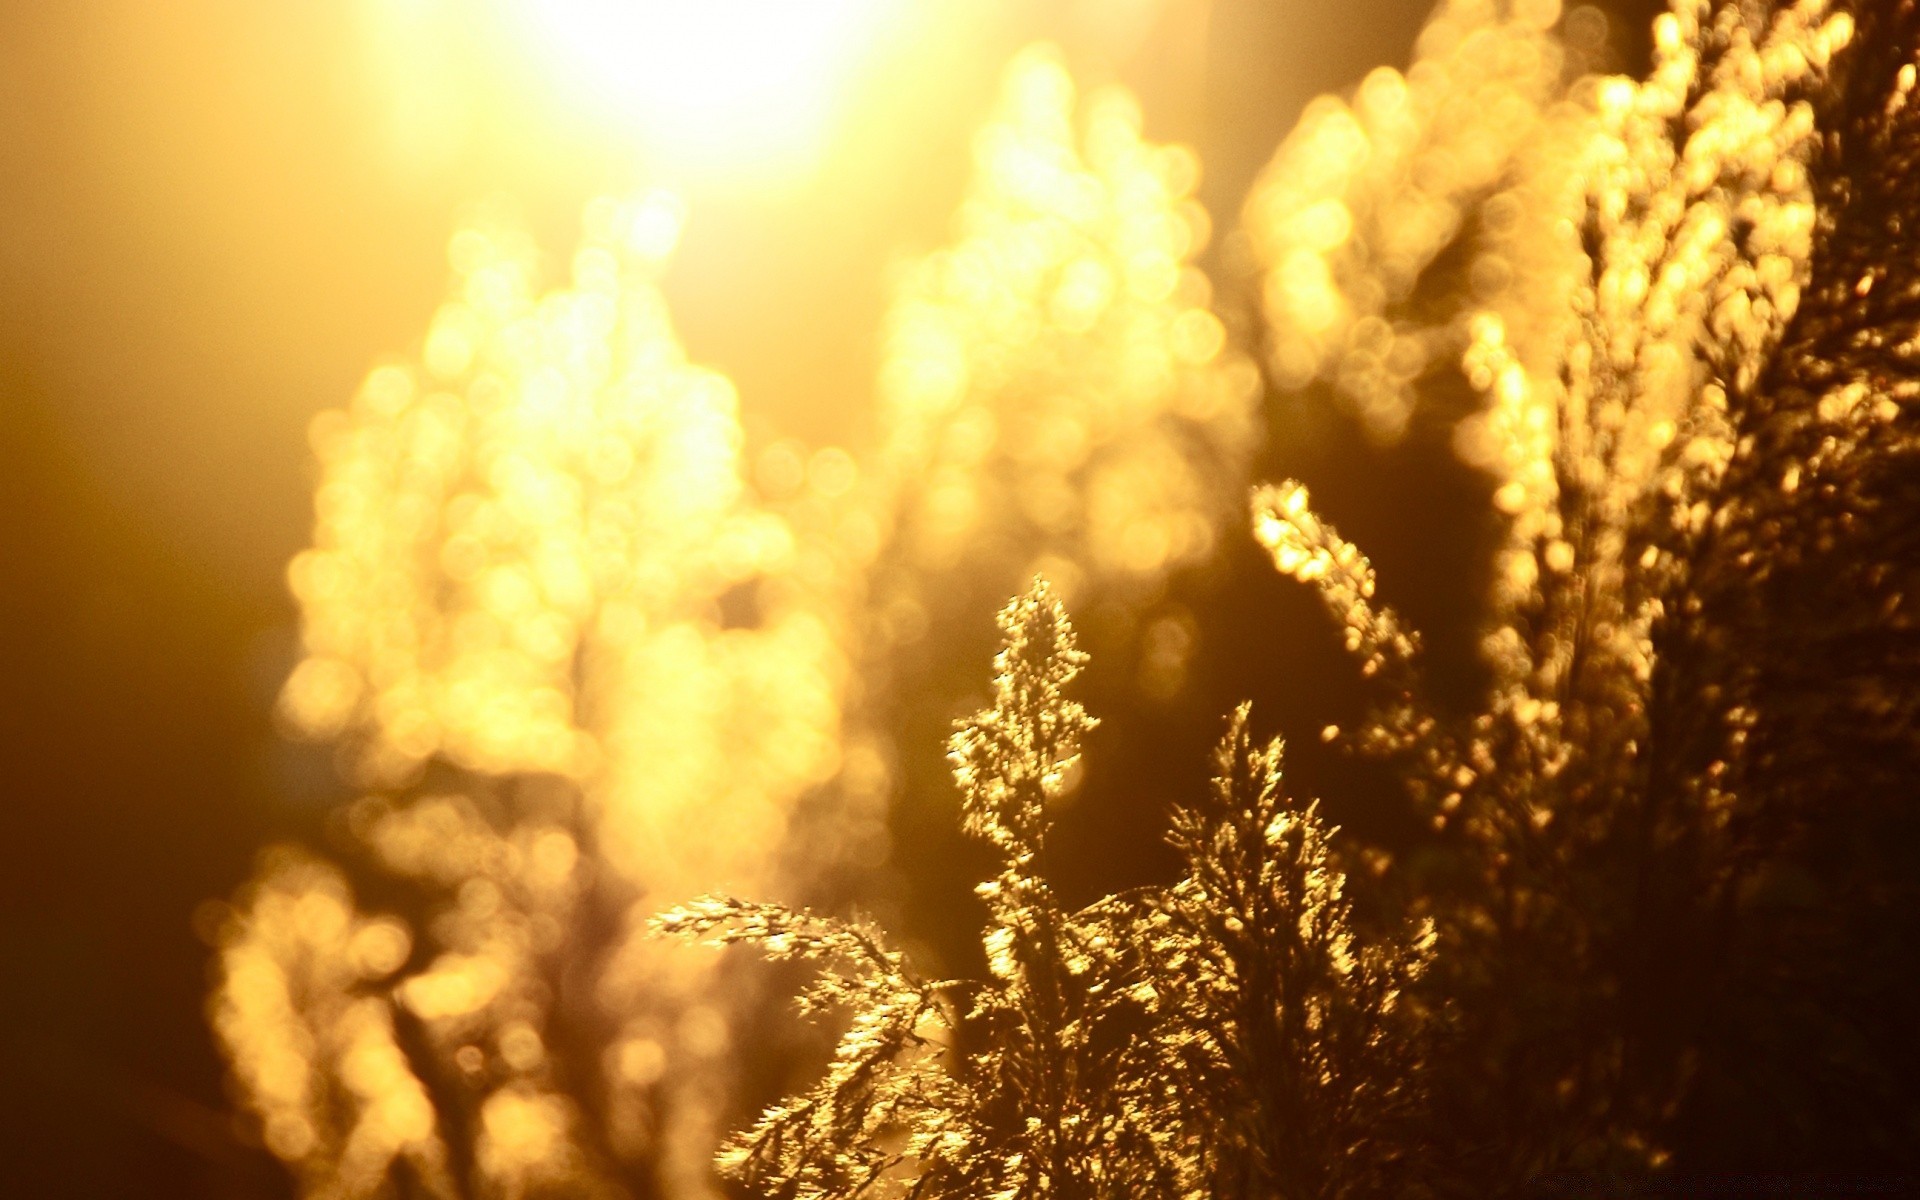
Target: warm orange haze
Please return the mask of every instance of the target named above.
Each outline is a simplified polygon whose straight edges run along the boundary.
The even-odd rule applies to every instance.
[[[0,14],[0,417],[10,804],[24,814],[0,909],[7,1086],[0,1187],[43,1195],[385,1197],[1179,1197],[1554,1194],[1607,1179],[1710,1188],[1766,1171],[1832,1195],[1896,1195],[1913,1180],[1919,1046],[1894,982],[1911,947],[1920,652],[1907,596],[1920,565],[1908,208],[1920,11],[1831,0],[1680,0],[1670,9],[1515,0],[1272,6],[1244,0],[371,0],[289,7],[89,3]]]

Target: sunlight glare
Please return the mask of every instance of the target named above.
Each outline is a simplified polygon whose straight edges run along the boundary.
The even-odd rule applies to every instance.
[[[651,149],[689,166],[788,166],[805,160],[819,145],[847,75],[879,31],[881,15],[895,0],[510,0],[520,17],[552,56],[563,80],[633,125]]]

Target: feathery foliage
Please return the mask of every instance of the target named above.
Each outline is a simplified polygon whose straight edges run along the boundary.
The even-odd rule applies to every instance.
[[[906,1196],[1351,1195],[1386,1183],[1419,1104],[1420,1013],[1401,998],[1432,958],[1431,923],[1404,945],[1361,945],[1316,806],[1296,807],[1280,789],[1281,745],[1252,748],[1242,705],[1219,749],[1210,801],[1176,806],[1171,837],[1188,870],[1178,885],[1112,897],[1075,913],[1062,911],[1044,874],[1049,801],[1061,792],[1093,720],[1063,692],[1084,663],[1064,611],[1042,580],[1001,612],[993,707],[964,722],[950,743],[965,828],[1001,851],[1001,871],[977,889],[987,902],[988,981],[925,983],[866,926],[739,900],[707,899],[655,918],[661,931],[759,946],[774,958],[810,957],[828,968],[800,1000],[803,1013],[843,1007],[851,1018],[824,1078],[801,1097],[772,1108],[721,1157],[729,1172],[764,1194],[803,1197]]]
[[[1164,893],[1148,896],[1139,925],[1143,965],[1159,1006],[1153,1032],[1164,1057],[1155,1067],[1172,1086],[1189,1169],[1199,1195],[1315,1197],[1387,1193],[1405,1156],[1421,1144],[1423,1067],[1430,1022],[1404,995],[1431,963],[1436,935],[1430,920],[1405,941],[1362,942],[1355,930],[1344,876],[1334,863],[1317,802],[1301,806],[1282,789],[1282,741],[1254,747],[1248,729],[1250,705],[1235,710],[1214,758],[1215,776],[1205,802],[1174,804],[1169,839],[1185,864],[1185,877]]]
[[[726,1143],[722,1172],[752,1192],[789,1198],[1470,1195],[1561,1167],[1647,1168],[1744,1145],[1805,1165],[1823,1145],[1910,1163],[1920,1044],[1864,976],[1903,964],[1915,936],[1910,782],[1920,767],[1916,382],[1920,5],[1681,0],[1655,22],[1646,79],[1595,75],[1601,49],[1541,0],[1444,0],[1411,66],[1310,104],[1246,204],[1262,345],[1233,349],[1192,258],[1204,235],[1188,153],[1144,142],[1131,101],[1102,92],[1075,138],[1072,79],[1044,50],[1015,59],[952,245],[903,275],[888,322],[875,452],[769,446],[751,483],[730,384],[683,361],[647,256],[616,245],[621,209],[599,206],[571,286],[536,301],[519,241],[456,238],[463,283],[413,367],[378,369],[350,410],[315,425],[327,471],[315,548],[295,562],[309,652],[284,695],[293,722],[338,742],[370,788],[344,824],[385,884],[413,889],[411,920],[358,914],[341,874],[304,856],[272,856],[228,924],[214,1021],[244,1096],[308,1195],[617,1193],[623,1164],[671,1159],[649,1179],[671,1195],[702,1194],[734,1036],[758,992],[647,930],[813,964],[801,1014],[846,1023],[822,1076]],[[1436,704],[1420,633],[1385,597],[1394,584],[1288,480],[1253,492],[1251,533],[1278,571],[1316,590],[1374,701],[1365,718],[1326,739],[1392,769],[1418,832],[1410,844],[1359,847],[1381,871],[1346,874],[1348,841],[1281,787],[1281,741],[1256,746],[1242,705],[1216,755],[1213,790],[1168,804],[1180,878],[1070,910],[1056,895],[1048,841],[1094,721],[1067,692],[1082,667],[1066,600],[1130,620],[1210,553],[1250,458],[1255,348],[1275,404],[1334,400],[1376,444],[1426,438],[1480,473],[1497,532],[1479,631],[1486,687],[1464,704]],[[710,887],[807,896],[775,856],[885,845],[905,649],[1040,567],[1053,574],[1003,609],[991,702],[947,743],[962,829],[992,848],[982,980],[924,975],[871,924],[734,898],[657,907]],[[843,823],[792,849],[804,801]]]
[[[949,745],[965,828],[1000,851],[1002,869],[978,888],[990,915],[984,938],[991,979],[921,983],[863,927],[741,901],[711,900],[658,917],[661,929],[756,943],[777,956],[809,955],[843,965],[802,997],[803,1011],[841,1003],[854,1013],[826,1077],[800,1100],[774,1108],[722,1158],[743,1181],[779,1196],[860,1196],[885,1186],[907,1196],[1014,1195],[1089,1197],[1127,1194],[1170,1170],[1152,1129],[1131,1119],[1130,1090],[1142,1080],[1141,1043],[1120,1033],[1144,1010],[1111,976],[1119,929],[1104,906],[1076,914],[1062,911],[1044,875],[1049,800],[1061,794],[1092,720],[1063,693],[1084,662],[1063,608],[1042,580],[999,614],[1005,642],[995,661],[994,705],[961,725]]]
[[[1818,809],[1885,828],[1899,823],[1887,773],[1917,760],[1920,730],[1890,682],[1909,659],[1895,578],[1911,571],[1912,506],[1900,506],[1911,385],[1874,349],[1892,344],[1901,319],[1869,313],[1886,261],[1906,261],[1904,243],[1885,224],[1899,173],[1865,156],[1905,143],[1915,30],[1912,6],[1682,2],[1653,23],[1654,69],[1645,81],[1540,72],[1561,58],[1534,5],[1445,4],[1424,36],[1414,71],[1370,76],[1353,106],[1323,104],[1286,143],[1248,209],[1272,289],[1266,307],[1280,368],[1337,382],[1380,437],[1399,437],[1414,416],[1450,429],[1460,457],[1487,473],[1503,526],[1481,639],[1492,683],[1479,711],[1449,720],[1426,697],[1416,638],[1376,593],[1368,561],[1313,513],[1296,481],[1255,494],[1254,532],[1281,571],[1315,587],[1377,691],[1374,713],[1344,744],[1397,764],[1411,802],[1440,835],[1421,890],[1448,947],[1433,983],[1462,1016],[1434,1067],[1461,1176],[1518,1179],[1548,1166],[1656,1166],[1739,997],[1728,948],[1764,934],[1769,879],[1807,878],[1806,832]],[[1719,1068],[1744,1076],[1783,1052],[1750,1027]],[[1481,101],[1504,103],[1501,131],[1472,155],[1444,149],[1474,131]],[[1462,417],[1418,400],[1453,387],[1450,355],[1481,408]],[[1343,216],[1342,235],[1317,240],[1314,212]],[[1767,1116],[1781,1129],[1811,1124],[1806,1112]],[[1857,1056],[1826,1034],[1828,1064]],[[1895,1128],[1900,1105],[1860,1124]],[[1458,111],[1463,127],[1426,124]]]

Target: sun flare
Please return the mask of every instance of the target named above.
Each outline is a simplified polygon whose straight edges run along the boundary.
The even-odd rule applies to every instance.
[[[651,150],[691,166],[777,166],[803,160],[819,145],[851,73],[882,30],[884,16],[898,0],[509,0],[514,14],[552,61],[564,87],[632,124]]]

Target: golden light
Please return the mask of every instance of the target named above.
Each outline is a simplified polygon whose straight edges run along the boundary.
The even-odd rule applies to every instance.
[[[510,0],[513,15],[548,55],[564,87],[632,125],[650,151],[683,166],[777,168],[802,165],[821,142],[850,75],[882,31],[888,10],[899,8],[898,0]]]

